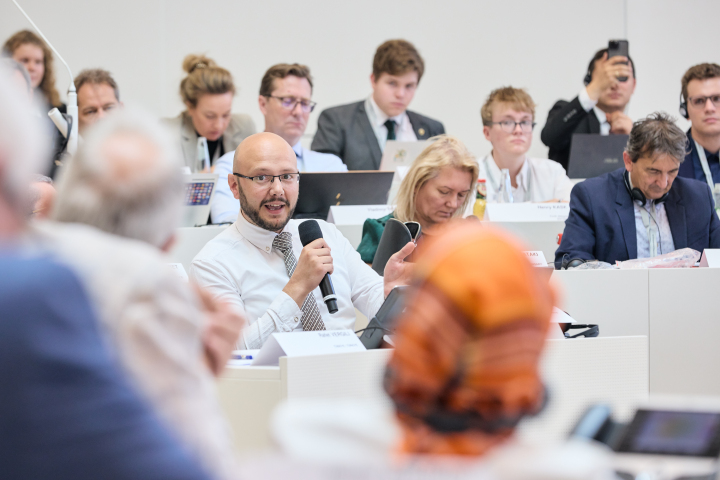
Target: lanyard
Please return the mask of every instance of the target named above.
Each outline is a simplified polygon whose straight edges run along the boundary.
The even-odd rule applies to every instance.
[[[714,200],[714,183],[705,152],[705,149],[694,140],[696,148],[700,161],[702,168],[706,178],[706,181],[711,190]]]
[[[658,254],[658,245],[660,245],[660,252],[662,255],[662,248],[659,227],[657,220],[654,214],[647,210],[642,206],[638,206],[640,211],[641,217],[646,230],[649,246],[649,252],[650,258],[656,257]],[[650,216],[655,224],[655,228],[653,228],[649,221]],[[651,203],[649,208],[654,209],[655,208],[655,204]]]
[[[492,174],[490,169],[489,160],[487,159],[491,159],[491,154],[488,154],[483,160],[487,179],[490,183],[493,190],[493,195],[496,195],[499,191],[499,186]],[[528,163],[527,187],[526,187],[524,199],[525,202],[532,202],[532,166]],[[496,165],[494,159],[492,159],[494,165]],[[525,162],[529,162],[526,157]]]

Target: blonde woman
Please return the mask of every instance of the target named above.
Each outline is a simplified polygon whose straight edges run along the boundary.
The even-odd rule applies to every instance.
[[[55,85],[55,78],[52,52],[43,40],[33,32],[26,30],[22,30],[11,36],[5,43],[3,47],[3,53],[24,66],[30,76],[31,84],[35,98],[44,110],[43,114],[52,107],[56,107],[65,113],[65,105],[61,103],[59,95]]]
[[[420,223],[423,233],[432,235],[437,226],[461,215],[473,197],[473,187],[478,177],[478,166],[476,161],[461,141],[454,137],[446,135],[440,135],[420,154],[411,167],[402,182],[398,194],[397,205],[393,213],[378,219],[368,219],[364,222],[362,240],[357,250],[366,263],[372,263],[386,223],[391,217],[403,222],[414,221]]]
[[[220,67],[210,58],[200,55],[191,54],[184,58],[183,68],[187,75],[180,83],[180,96],[187,109],[177,117],[165,121],[169,125],[181,146],[186,166],[192,171],[203,170],[198,161],[198,137],[206,137],[211,165],[225,153],[235,150],[242,140],[255,132],[255,126],[251,118],[245,114],[232,114],[231,110],[235,89],[232,76],[228,70]]]

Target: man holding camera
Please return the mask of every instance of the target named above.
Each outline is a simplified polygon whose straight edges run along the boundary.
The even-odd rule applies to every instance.
[[[549,149],[548,158],[557,161],[567,170],[572,137],[574,133],[609,134],[629,134],[633,122],[624,112],[635,89],[636,83],[634,63],[629,57],[619,56],[608,57],[608,49],[602,49],[597,52],[589,64],[587,73],[584,80],[585,86],[573,100],[569,102],[562,100],[557,101],[550,111],[545,125],[541,133],[541,140]]]

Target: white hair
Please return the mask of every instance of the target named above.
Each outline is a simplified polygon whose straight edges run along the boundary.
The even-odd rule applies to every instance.
[[[26,93],[18,91],[16,84],[9,79],[12,74],[5,66],[0,66],[0,195],[15,209],[19,216],[25,216],[30,195],[29,188],[32,174],[38,173],[43,170],[43,163],[46,159],[49,165],[49,151],[46,137],[43,133],[45,128],[41,123],[40,118],[33,114],[34,105],[21,100],[28,97]]]
[[[174,148],[168,134],[155,118],[144,112],[125,107],[91,128],[81,149],[62,174],[58,182],[58,194],[52,217],[58,221],[84,223],[114,234],[147,242],[159,248],[163,247],[172,236],[179,223],[184,192],[179,147]],[[118,139],[122,142],[123,148],[117,148]],[[149,159],[144,163],[139,163],[145,158]]]

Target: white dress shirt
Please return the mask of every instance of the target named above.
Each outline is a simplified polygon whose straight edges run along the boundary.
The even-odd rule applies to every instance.
[[[542,202],[555,199],[569,201],[573,183],[567,176],[563,167],[557,162],[545,159],[527,157],[516,178],[517,187],[512,187],[513,199],[515,203],[524,202]],[[502,176],[501,171],[490,153],[484,159],[479,162],[479,179],[486,179],[487,198],[488,202],[495,202],[495,196],[499,188]]]
[[[190,268],[190,277],[201,286],[207,288],[217,297],[234,305],[244,313],[248,325],[244,330],[238,346],[242,349],[259,349],[272,333],[303,330],[300,321],[302,311],[293,299],[282,291],[289,280],[282,253],[271,246],[277,233],[253,225],[240,215],[235,223],[208,243],[194,259]],[[384,280],[361,260],[360,256],[334,225],[318,221],[327,244],[331,248],[334,270],[331,276],[337,298],[338,312],[330,315],[318,287],[313,290],[323,320],[328,330],[354,328],[356,316],[355,307],[369,318],[374,317],[384,300]],[[298,226],[302,221],[291,220],[282,231],[291,232],[295,257],[299,260],[302,247],[298,233]]]
[[[593,111],[600,124],[600,134],[606,136],[610,134],[611,127],[607,119],[606,113],[601,110],[597,107],[597,100],[591,100],[588,94],[586,88],[583,88],[579,94],[578,99],[583,109],[587,112]]]
[[[414,131],[409,118],[406,112],[394,117],[388,117],[380,108],[376,103],[371,95],[365,102],[365,109],[371,126],[377,138],[381,151],[384,151],[388,132],[385,122],[389,119],[395,121],[396,126],[395,131],[396,140],[406,142],[413,141],[417,141],[417,137]]]
[[[225,154],[214,163],[214,172],[219,175],[211,207],[211,215],[212,223],[227,223],[234,222],[238,217],[240,207],[239,200],[235,199],[227,181],[227,175],[233,173],[234,150]],[[303,148],[300,141],[293,148],[296,154],[299,172],[342,172],[347,171],[347,167],[340,158],[332,154],[317,152]]]

